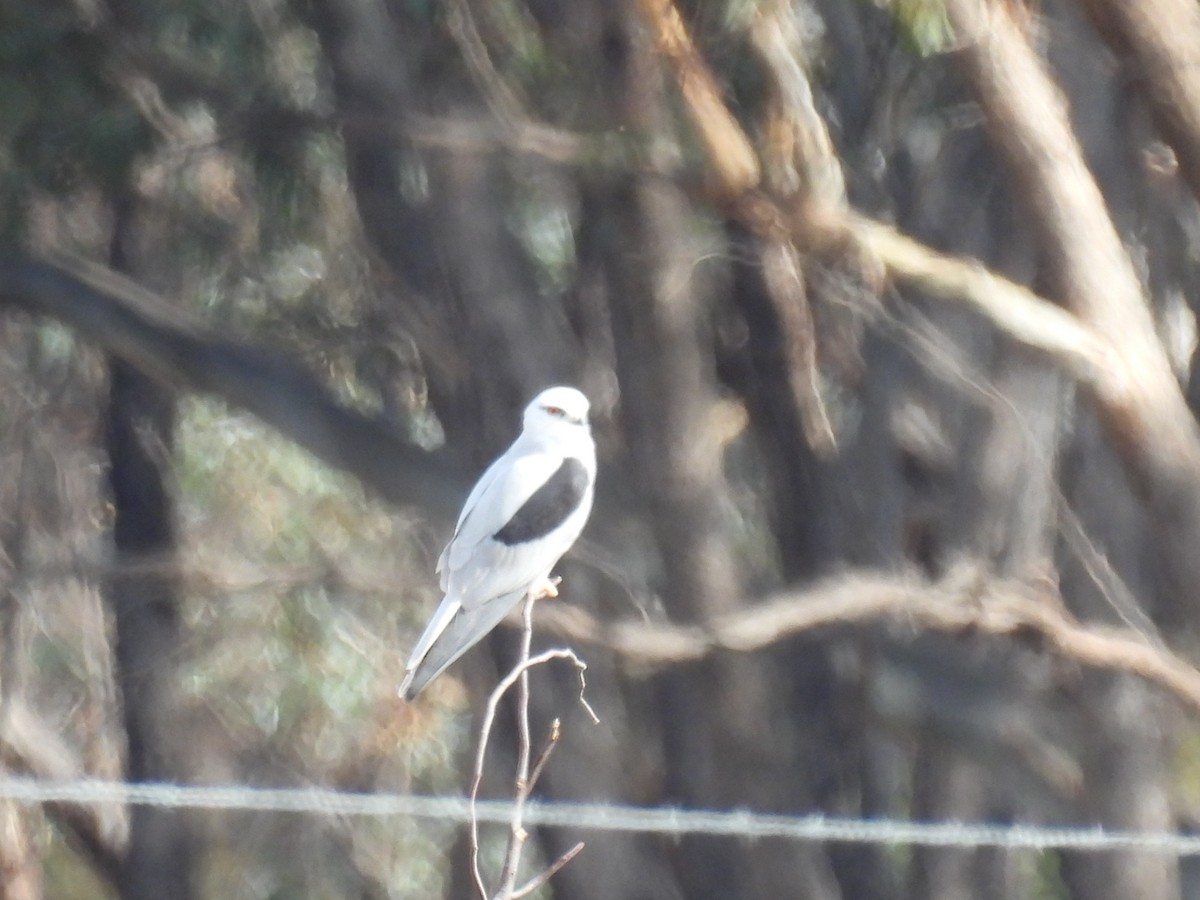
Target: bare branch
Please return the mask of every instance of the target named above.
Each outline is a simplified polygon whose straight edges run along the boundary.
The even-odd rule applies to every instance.
[[[647,624],[639,619],[604,624],[578,609],[556,604],[545,609],[538,624],[564,638],[605,646],[625,659],[635,673],[699,660],[717,651],[754,652],[791,637],[820,628],[888,619],[949,633],[975,632],[997,636],[1033,635],[1042,638],[1055,652],[1082,665],[1136,675],[1169,691],[1200,714],[1200,672],[1178,655],[1160,648],[1130,629],[1080,623],[1064,607],[1051,584],[1032,585],[990,577],[976,567],[965,565],[933,583],[913,574],[851,573],[832,578],[805,590],[783,592],[742,610],[697,626]]]
[[[814,322],[798,253],[791,241],[767,240],[761,242],[760,261],[764,284],[776,314],[776,323],[781,335],[780,347],[784,360],[789,394],[803,424],[806,438],[810,446],[824,457],[832,456],[836,449],[836,437],[820,389],[817,339]]]
[[[515,780],[514,807],[510,824],[510,834],[499,888],[495,896],[499,900],[511,896],[515,883],[525,842],[528,836],[523,824],[524,808],[532,787],[530,776],[531,747],[529,717],[529,669],[522,669],[517,682],[517,713],[518,755]],[[533,627],[533,610],[537,596],[531,591],[523,605],[523,621],[520,656],[521,662],[529,659]]]
[[[556,717],[551,724],[547,739],[542,751],[534,762],[528,778],[528,784],[530,792],[535,788],[546,765],[559,743],[561,736],[561,721]]]
[[[767,0],[760,3],[750,22],[749,39],[767,74],[773,96],[766,128],[768,138],[762,151],[768,184],[778,192],[795,193],[808,199],[843,209],[847,204],[844,175],[831,137],[816,107],[812,90],[804,68],[803,43],[797,21],[797,7],[788,0]],[[794,170],[796,185],[787,184],[789,172]]]
[[[892,278],[919,288],[932,297],[951,302],[968,304],[1008,336],[1024,346],[1044,352],[1079,383],[1089,386],[1112,364],[1114,356],[1108,344],[1076,317],[1026,288],[992,272],[977,261],[940,253],[884,224],[859,215],[849,215],[845,221],[847,238],[855,244],[860,252],[879,260]]]

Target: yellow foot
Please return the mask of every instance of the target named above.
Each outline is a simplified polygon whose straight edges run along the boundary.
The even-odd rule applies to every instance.
[[[557,598],[559,595],[557,587],[561,582],[561,578],[556,576],[551,578],[546,578],[535,584],[532,590],[538,599]]]

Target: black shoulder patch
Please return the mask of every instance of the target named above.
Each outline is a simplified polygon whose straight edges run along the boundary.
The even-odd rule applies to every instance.
[[[533,493],[502,528],[493,535],[494,539],[507,546],[524,543],[544,537],[564,522],[579,505],[587,489],[588,477],[583,463],[577,458],[567,457],[545,483]]]

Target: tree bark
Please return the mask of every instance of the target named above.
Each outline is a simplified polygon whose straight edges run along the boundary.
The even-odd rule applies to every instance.
[[[1175,153],[1181,174],[1195,197],[1200,198],[1200,7],[1188,0],[1142,0],[1135,2],[1120,0],[1083,0],[1082,4],[1106,41],[1126,60],[1130,75],[1153,114],[1157,126]]]

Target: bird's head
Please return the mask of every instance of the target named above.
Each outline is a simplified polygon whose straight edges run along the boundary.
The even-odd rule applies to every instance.
[[[535,397],[525,409],[523,423],[525,429],[543,430],[548,428],[575,427],[587,428],[588,422],[589,402],[586,396],[574,387],[556,386],[544,390]]]

